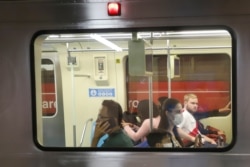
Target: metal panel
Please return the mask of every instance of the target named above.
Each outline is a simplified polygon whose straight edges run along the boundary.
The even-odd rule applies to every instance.
[[[1,13],[0,18],[0,71],[2,71],[0,101],[1,106],[0,117],[0,130],[1,134],[0,145],[1,148],[0,153],[1,164],[6,167],[17,167],[24,166],[28,167],[39,166],[55,167],[68,166],[84,166],[88,167],[105,166],[114,167],[121,166],[153,166],[164,167],[169,166],[173,167],[186,166],[220,167],[221,166],[233,167],[237,166],[244,167],[248,167],[250,163],[250,131],[248,130],[250,117],[249,100],[250,89],[249,85],[250,79],[249,73],[250,69],[249,43],[250,39],[249,8],[250,1],[246,0],[236,1],[231,0],[227,1],[221,0],[203,1],[199,0],[181,1],[160,0],[162,1],[147,1],[145,4],[140,1],[127,1],[122,3],[122,16],[117,18],[112,18],[105,15],[105,3],[88,4],[70,3],[54,3],[0,2],[0,9]],[[31,39],[34,33],[41,30],[50,30],[54,29],[63,30],[76,29],[80,30],[116,28],[169,27],[176,27],[180,28],[185,27],[209,26],[211,27],[220,25],[229,27],[233,30],[235,41],[232,61],[234,65],[232,70],[233,74],[233,88],[236,93],[233,99],[234,105],[233,110],[236,123],[236,142],[233,148],[227,152],[179,152],[175,153],[171,152],[145,152],[133,151],[115,152],[89,151],[77,152],[64,150],[60,151],[43,151],[34,144],[34,120],[31,119],[34,112],[34,79],[32,59],[32,44]]]

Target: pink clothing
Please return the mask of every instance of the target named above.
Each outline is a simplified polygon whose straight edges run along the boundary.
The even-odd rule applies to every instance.
[[[142,124],[137,131],[138,132],[134,132],[129,126],[125,126],[124,129],[127,134],[132,140],[136,142],[137,141],[144,138],[145,137],[150,133],[150,119],[145,119]],[[154,128],[158,128],[158,126],[160,122],[160,116],[158,116],[152,119],[153,125],[152,127]]]

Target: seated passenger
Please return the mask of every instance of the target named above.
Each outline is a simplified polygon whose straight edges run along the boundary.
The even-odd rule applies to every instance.
[[[106,139],[108,138],[108,134],[104,134],[99,140],[97,144],[97,147],[101,147]],[[96,121],[94,121],[92,125],[92,129],[90,138],[91,140],[91,142],[94,136],[95,129],[96,123]]]
[[[116,102],[112,100],[104,100],[102,104],[102,108],[100,109],[98,117],[96,123],[94,135],[91,145],[93,147],[97,147],[97,144],[99,140],[103,135],[108,134],[108,137],[104,142],[101,147],[133,147],[133,144],[129,137],[125,134],[121,128],[122,114],[122,109],[120,105]]]
[[[129,123],[130,126],[134,126],[134,128],[140,126],[140,122],[137,121],[137,114],[134,112],[132,113],[128,111],[124,111],[126,112],[123,112],[123,121],[121,122],[125,123],[123,122]],[[135,141],[132,140],[134,144],[134,145],[138,145],[141,141],[140,140],[135,142]],[[146,147],[143,145],[139,145],[139,147]]]
[[[226,137],[224,134],[224,132],[210,126],[208,126],[205,128],[203,124],[200,121],[201,119],[210,117],[215,116],[224,116],[229,114],[231,110],[229,107],[231,104],[231,102],[230,102],[224,107],[219,109],[211,110],[213,111],[198,112],[198,97],[194,94],[186,94],[184,97],[184,104],[187,111],[192,114],[196,121],[197,121],[197,125],[199,130],[203,135],[210,136],[215,136],[214,139],[216,139],[218,135],[222,135],[224,137],[224,141]]]
[[[139,141],[140,140],[143,142],[145,139],[146,135],[150,132],[151,128],[150,126],[149,111],[149,100],[143,100],[139,102],[137,110],[138,114],[139,117],[142,123],[140,127],[133,125],[129,123],[123,122],[122,124],[128,136],[135,142]],[[156,104],[153,103],[153,113],[152,124],[152,128],[157,128],[159,124],[160,120],[160,117],[158,109],[156,105]]]
[[[132,113],[128,111],[124,111],[126,112],[123,112],[123,122],[129,123],[135,125],[139,126],[140,124],[137,120],[137,114],[136,113]]]
[[[172,148],[174,147],[174,143],[173,142],[171,133],[170,133],[165,130],[161,129],[154,129],[147,135],[146,139],[147,138],[148,145],[152,148],[156,147],[157,148]]]
[[[157,148],[174,148],[174,144],[171,133],[168,132],[162,129],[155,129],[147,135],[147,141],[148,145],[152,148],[156,147]],[[202,145],[201,139],[201,135],[197,135],[195,139],[194,149],[195,148],[200,148]]]
[[[162,107],[161,118],[158,129],[164,129],[169,132],[172,136],[173,144],[174,142],[174,147],[182,147],[182,141],[177,131],[177,129],[176,125],[180,124],[182,122],[183,118],[182,113],[183,111],[181,103],[177,100],[172,98],[168,98],[170,99],[165,100]]]
[[[185,95],[184,100],[184,104],[183,121],[179,124],[177,126],[179,135],[183,138],[183,142],[185,146],[187,146],[192,145],[195,141],[195,137],[200,134],[203,140],[203,143],[207,143],[207,142],[211,144],[216,145],[216,142],[212,139],[204,135],[200,132],[198,128],[198,124],[194,117],[191,113],[190,110],[194,111],[198,109],[198,100],[196,96],[192,94],[187,94],[189,95]]]

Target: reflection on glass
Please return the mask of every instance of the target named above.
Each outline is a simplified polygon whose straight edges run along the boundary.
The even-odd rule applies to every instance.
[[[214,31],[202,31],[173,32],[161,31],[137,32],[136,38],[132,32],[95,33],[99,36],[121,48],[118,52],[90,37],[92,33],[78,34],[58,34],[54,37],[50,34],[42,34],[46,37],[39,49],[48,57],[48,46],[56,51],[58,61],[54,62],[48,59],[42,59],[41,64],[36,64],[36,70],[42,70],[41,82],[42,88],[41,97],[42,105],[42,116],[48,118],[55,116],[57,108],[63,108],[63,119],[57,120],[64,124],[65,147],[77,147],[81,149],[105,146],[110,139],[116,134],[120,134],[122,139],[126,138],[127,143],[132,149],[156,147],[166,147],[170,148],[174,145],[178,145],[177,150],[180,149],[178,143],[184,148],[198,148],[211,147],[205,143],[216,144],[214,148],[218,149],[226,147],[231,144],[234,138],[231,106],[232,86],[232,38],[226,30]],[[139,53],[145,53],[141,60],[136,59],[135,68],[145,67],[145,74],[133,76],[129,71],[129,59],[133,61],[128,53],[136,53],[128,50],[129,41],[133,40],[145,42],[145,50]],[[102,104],[109,99],[122,108],[122,119],[116,115],[108,114],[110,107]],[[174,119],[189,120],[184,123],[174,124],[171,133],[167,127],[158,128],[162,120],[162,113],[167,115],[167,121],[171,122],[177,121]],[[58,89],[63,96],[61,104],[56,104],[55,76],[60,76],[61,85]],[[67,59],[69,55],[77,58],[77,66],[70,67],[75,71],[73,76],[67,65]],[[107,69],[105,83],[100,77],[98,81],[94,77],[96,69],[102,71]],[[174,99],[178,102],[168,109],[162,99]],[[147,74],[146,70],[152,72],[152,90]],[[152,123],[148,113],[153,114],[153,129],[148,128]],[[72,105],[75,105],[74,118],[72,118]],[[154,115],[149,106],[156,110],[158,114]],[[141,105],[145,100],[149,100],[148,105]],[[113,145],[112,147],[118,147],[122,150],[124,146]],[[182,133],[185,133],[191,137],[186,139]],[[108,119],[100,121],[100,115]],[[54,127],[51,119],[48,127]],[[41,60],[39,53],[34,59]],[[54,67],[60,68],[58,75]],[[146,142],[148,134],[150,139],[150,143]],[[96,57],[105,57],[105,61],[100,59]],[[75,126],[74,133],[71,126]],[[97,134],[97,130],[104,131]],[[136,47],[132,47],[136,52]],[[46,122],[36,121],[46,124]],[[110,131],[111,123],[113,127]],[[152,102],[148,99],[152,98]]]
[[[54,66],[53,62],[51,60],[47,59],[42,59],[42,98],[42,112],[43,116],[53,116],[56,112],[56,98],[55,85]]]

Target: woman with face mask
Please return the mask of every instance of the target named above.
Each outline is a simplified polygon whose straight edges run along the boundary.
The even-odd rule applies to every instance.
[[[182,147],[182,141],[178,134],[176,125],[180,124],[182,122],[183,118],[182,113],[183,111],[181,103],[177,100],[172,98],[168,98],[170,99],[165,100],[162,107],[161,118],[158,129],[163,129],[167,130],[171,135],[172,133],[173,144],[174,142],[174,147]]]

